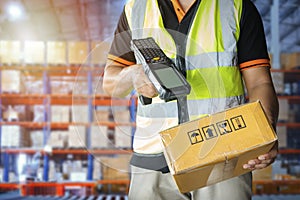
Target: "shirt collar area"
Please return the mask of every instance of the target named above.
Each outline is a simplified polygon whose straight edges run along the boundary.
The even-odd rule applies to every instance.
[[[182,7],[179,1],[180,0],[169,0],[172,2],[174,9],[175,12],[177,16],[179,22],[181,22],[186,13]],[[189,7],[187,10],[188,11],[194,3],[197,0],[194,0],[194,1]]]

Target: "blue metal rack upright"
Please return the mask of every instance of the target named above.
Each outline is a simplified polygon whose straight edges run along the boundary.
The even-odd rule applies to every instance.
[[[45,97],[43,101],[44,109],[44,114],[43,119],[44,123],[43,130],[43,144],[44,146],[47,145],[47,142],[51,132],[51,128],[50,124],[51,120],[51,107],[50,109],[51,104],[49,96],[51,93],[49,76],[47,70],[44,70],[43,73],[43,92],[45,95]],[[49,177],[49,157],[46,153],[43,158],[43,166],[44,164],[43,171],[43,179],[44,181],[48,181]],[[47,52],[46,43],[45,41],[44,56],[44,67],[46,68],[48,64],[47,61]]]
[[[89,124],[87,128],[87,139],[86,143],[88,151],[91,147],[91,125],[93,121],[93,78],[92,71],[90,70],[88,70],[87,75],[88,103],[88,122]],[[90,153],[88,153],[87,158],[87,168],[88,166],[87,175],[87,180],[93,180],[93,155]],[[87,67],[91,68],[93,67],[91,64],[91,57],[89,54],[86,60],[87,64],[88,65],[83,67]],[[91,52],[91,42],[88,42],[87,46],[88,52]]]
[[[3,176],[2,178],[4,182],[8,182],[9,180],[9,154],[7,152],[2,152],[1,150],[1,154],[3,153]],[[0,97],[0,122],[4,121],[3,120],[2,115],[2,100]],[[2,94],[2,72],[0,69],[0,94]],[[0,145],[2,151],[2,125],[0,125]],[[1,67],[3,65],[1,64],[0,64]]]
[[[131,123],[135,123],[136,119],[136,99],[135,97],[136,91],[132,91],[131,93],[130,104],[129,111],[130,109],[130,121]],[[132,139],[131,137],[131,148],[133,148],[133,140],[136,128],[133,126],[132,128],[131,135]]]

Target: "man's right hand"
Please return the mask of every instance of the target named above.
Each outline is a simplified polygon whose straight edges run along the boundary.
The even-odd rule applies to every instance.
[[[103,83],[103,88],[106,93],[111,96],[116,97],[124,97],[130,93],[134,88],[139,95],[143,95],[145,97],[152,98],[158,95],[158,94],[154,86],[146,75],[143,69],[142,65],[133,65],[129,66],[121,65],[116,62],[111,62],[106,66],[104,74]]]
[[[132,70],[132,75],[133,86],[139,95],[143,95],[145,97],[152,98],[157,96],[158,94],[156,89],[149,79],[146,75],[143,69],[142,65],[134,65],[129,67],[132,68],[129,70]]]

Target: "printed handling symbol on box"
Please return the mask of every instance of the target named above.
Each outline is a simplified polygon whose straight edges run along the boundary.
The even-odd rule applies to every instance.
[[[246,124],[242,116],[240,115],[235,117],[234,117],[230,119],[232,123],[235,130],[236,131],[241,129],[246,128]]]
[[[225,120],[217,123],[217,127],[219,131],[220,134],[223,135],[229,133],[233,132],[232,131],[232,129],[228,120]]]
[[[214,125],[208,125],[210,126],[206,126],[202,128],[202,130],[204,133],[206,139],[211,139],[218,136],[218,135],[217,133]]]
[[[202,142],[203,142],[203,138],[201,134],[199,129],[198,129],[188,132],[188,134],[190,141],[192,145]]]

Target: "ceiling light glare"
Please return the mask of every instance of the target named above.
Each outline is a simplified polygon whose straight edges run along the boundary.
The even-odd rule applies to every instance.
[[[23,13],[21,7],[17,5],[9,5],[7,9],[8,13],[10,19],[17,19],[21,18]]]

